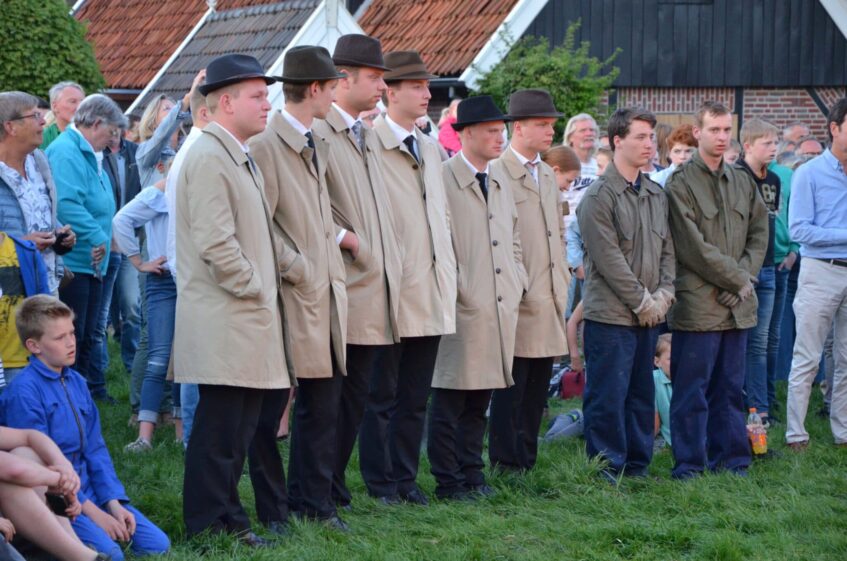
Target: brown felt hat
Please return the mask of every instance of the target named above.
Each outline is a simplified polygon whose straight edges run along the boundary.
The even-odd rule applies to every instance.
[[[338,66],[365,67],[385,70],[389,70],[385,63],[379,39],[360,34],[348,34],[340,37],[337,41],[332,58],[333,62]]]
[[[530,118],[562,118],[564,114],[556,110],[551,94],[546,89],[525,89],[514,92],[509,99],[509,116],[513,121]]]
[[[383,77],[386,82],[395,82],[405,80],[429,80],[439,78],[428,72],[425,64],[420,55],[417,51],[394,51],[386,54],[385,59],[386,65],[390,68]]]
[[[290,83],[309,84],[316,81],[320,82],[344,78],[344,74],[338,72],[326,48],[318,46],[299,46],[290,48],[285,54],[283,66],[283,75],[276,78],[281,82]]]

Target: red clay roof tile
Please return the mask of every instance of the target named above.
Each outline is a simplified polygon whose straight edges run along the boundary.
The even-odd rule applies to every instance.
[[[180,45],[209,8],[205,0],[86,0],[74,16],[88,25],[87,38],[94,46],[95,54],[108,87],[115,89],[143,89]],[[240,7],[254,6],[272,3],[277,0],[218,0],[216,10],[222,11]]]
[[[470,64],[517,3],[517,0],[374,0],[358,22],[365,32],[380,39],[385,52],[396,50],[418,50],[426,62],[429,71],[442,76],[453,76],[461,74]]]

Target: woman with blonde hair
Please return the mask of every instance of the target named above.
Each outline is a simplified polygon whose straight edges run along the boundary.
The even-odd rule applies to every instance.
[[[200,83],[205,79],[205,70],[201,70],[194,79],[190,91],[183,96],[179,103],[166,95],[161,94],[153,98],[148,104],[141,118],[138,129],[139,141],[136,157],[142,189],[152,185],[165,177],[165,166],[176,154],[181,126],[190,118],[189,105],[191,96]]]

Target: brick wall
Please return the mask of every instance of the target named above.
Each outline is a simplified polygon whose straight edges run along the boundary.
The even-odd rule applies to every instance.
[[[743,92],[743,119],[758,117],[771,121],[781,128],[793,121],[802,121],[808,123],[813,134],[825,140],[826,117],[805,89],[745,88]],[[617,91],[617,106],[622,107],[638,105],[646,108],[658,114],[687,114],[694,113],[702,102],[708,100],[718,101],[735,110],[735,90],[731,88],[622,88]],[[831,106],[836,100],[845,95],[845,88],[817,88],[815,91],[825,105]]]

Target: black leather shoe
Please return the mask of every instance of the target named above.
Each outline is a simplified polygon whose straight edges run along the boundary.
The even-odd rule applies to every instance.
[[[429,502],[425,494],[421,490],[416,488],[406,494],[401,494],[400,497],[401,500],[407,503],[422,506],[428,506]]]
[[[290,528],[287,522],[281,521],[272,521],[266,526],[267,532],[277,537],[288,537],[290,534]]]
[[[487,484],[482,484],[478,485],[470,486],[470,492],[480,495],[484,497],[488,497],[493,496],[497,492]]]
[[[255,548],[263,548],[272,546],[272,542],[260,537],[251,531],[239,534],[238,539],[239,543],[245,546]]]
[[[95,561],[112,561],[112,557],[104,553],[98,553],[96,559],[95,557]]]
[[[618,476],[616,473],[609,469],[602,469],[598,475],[600,479],[613,486],[617,487],[619,483]]]
[[[389,495],[377,497],[377,500],[382,504],[386,506],[395,506],[401,504],[401,498],[396,494],[394,495]]]
[[[352,504],[348,503],[349,504],[339,504],[337,505],[337,509],[343,510],[347,512],[352,512],[353,509]]]
[[[345,533],[351,532],[351,529],[341,518],[337,516],[332,517],[321,521],[324,525],[330,529]]]

